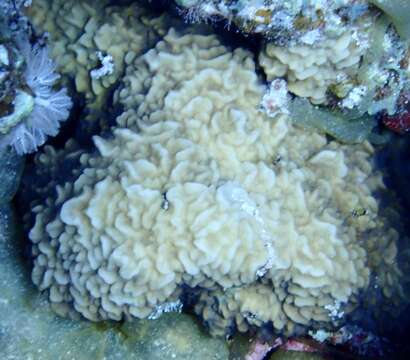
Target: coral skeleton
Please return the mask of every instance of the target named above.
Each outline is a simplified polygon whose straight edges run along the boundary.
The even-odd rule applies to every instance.
[[[114,67],[113,58],[110,54],[104,55],[101,51],[97,51],[97,56],[98,58],[101,62],[101,67],[96,69],[91,70],[90,74],[92,78],[99,79],[104,76],[111,75],[114,71]]]

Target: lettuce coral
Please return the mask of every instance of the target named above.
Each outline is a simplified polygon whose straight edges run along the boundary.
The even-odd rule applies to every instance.
[[[34,262],[32,280],[46,294],[58,313],[74,316],[79,313],[90,320],[148,317],[163,305],[175,300],[190,289],[201,293],[196,310],[216,333],[224,333],[234,326],[243,331],[270,321],[277,330],[295,331],[295,327],[333,321],[338,316],[353,309],[359,293],[368,286],[372,269],[367,263],[366,236],[375,247],[380,238],[394,249],[394,236],[382,231],[377,221],[378,204],[371,192],[382,187],[381,176],[374,172],[371,161],[373,150],[369,143],[347,147],[327,140],[325,136],[298,129],[283,114],[269,120],[259,109],[265,88],[258,80],[252,55],[243,49],[229,50],[214,35],[180,34],[172,29],[155,47],[129,64],[121,87],[115,95],[116,102],[125,108],[109,138],[94,136],[95,153],[75,150],[71,157],[80,163],[44,195],[41,188],[33,187],[38,197],[33,208],[35,220],[29,234]],[[43,160],[46,168],[56,155],[51,151]]]
[[[150,16],[136,3],[127,7],[108,6],[108,1],[94,1],[90,5],[88,1],[44,0],[39,0],[26,11],[37,30],[47,32],[50,36],[51,55],[56,62],[60,71],[64,76],[74,79],[75,90],[85,96],[90,121],[101,115],[110,93],[113,88],[120,79],[126,63],[130,62],[158,40],[163,26],[164,19]],[[103,76],[93,76],[97,70],[103,66],[101,58],[111,58],[111,70]]]
[[[279,77],[287,76],[289,90],[298,96],[308,98],[315,104],[327,103],[327,93],[329,86],[352,80],[358,71],[361,57],[365,52],[366,48],[366,32],[362,29],[350,28],[339,34],[327,35],[315,44],[301,44],[293,45],[288,47],[280,46],[272,42],[267,43],[260,55],[259,60],[260,64],[263,68],[269,80]]]

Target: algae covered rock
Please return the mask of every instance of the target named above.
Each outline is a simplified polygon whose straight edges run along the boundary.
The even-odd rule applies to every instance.
[[[410,37],[410,24],[408,20],[408,14],[410,10],[410,3],[406,0],[391,0],[387,1],[379,0],[369,0],[369,2],[380,8],[383,11],[391,18],[397,30],[400,35],[404,40],[408,41]]]
[[[24,163],[24,159],[20,156],[14,151],[10,148],[4,148],[0,150],[0,202],[5,203],[11,200],[16,192],[19,185],[20,179],[22,172]]]
[[[135,322],[130,322],[126,323],[122,326],[122,330],[127,338],[125,342],[129,353],[134,354],[132,359],[149,359],[153,360],[170,359],[175,359],[188,360],[193,359],[220,360],[229,358],[229,353],[227,345],[224,340],[213,338],[203,332],[198,324],[192,317],[186,314],[169,313],[162,315],[158,320],[142,320]]]
[[[289,107],[292,117],[292,121],[306,129],[315,129],[320,132],[328,134],[336,138],[341,142],[350,144],[362,142],[369,137],[376,123],[375,120],[366,115],[350,119],[346,116],[339,112],[332,112],[324,108],[317,107],[311,104],[305,99],[299,98],[295,98],[291,103]]]
[[[280,350],[276,352],[270,357],[270,360],[317,360],[324,359],[319,355],[314,353],[310,353],[297,351],[290,351]]]
[[[93,325],[89,324],[58,319],[43,303],[43,299],[33,287],[30,280],[29,272],[24,263],[22,252],[23,247],[18,240],[15,218],[10,205],[1,205],[0,210],[0,286],[1,290],[0,301],[0,359],[56,359],[58,354],[58,359],[77,359],[102,358],[98,356],[99,350],[105,339],[103,335],[92,331]]]

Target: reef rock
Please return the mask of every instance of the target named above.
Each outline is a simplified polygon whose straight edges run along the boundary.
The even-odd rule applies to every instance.
[[[20,184],[20,180],[22,173],[24,165],[24,159],[20,156],[18,156],[16,152],[9,148],[10,149],[1,149],[0,152],[0,203],[6,204],[12,200]]]

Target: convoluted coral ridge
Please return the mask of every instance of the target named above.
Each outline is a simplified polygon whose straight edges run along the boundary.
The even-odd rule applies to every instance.
[[[47,32],[51,38],[51,54],[57,63],[62,74],[74,79],[76,91],[85,95],[88,111],[100,113],[104,107],[110,90],[122,76],[125,66],[149,47],[153,45],[164,30],[164,17],[157,18],[150,16],[136,4],[126,7],[107,6],[108,1],[93,1],[91,5],[88,1],[62,0],[52,1],[46,0],[38,0],[28,10],[29,15],[37,29]]]
[[[63,201],[59,216],[43,229],[41,225],[46,222],[47,211],[37,208],[36,225],[29,235],[34,243],[40,242],[34,249],[34,254],[38,255],[33,273],[33,280],[42,289],[50,288],[50,299],[55,302],[74,300],[75,309],[90,319],[107,318],[120,319],[124,312],[139,317],[147,317],[159,305],[170,297],[182,281],[193,286],[212,281],[228,287],[254,281],[258,270],[266,261],[267,256],[262,242],[253,236],[258,230],[259,225],[252,216],[243,213],[240,207],[230,206],[229,192],[234,185],[216,186],[218,170],[203,150],[186,139],[178,137],[179,127],[177,123],[165,122],[150,126],[142,136],[126,129],[116,130],[114,140],[110,142],[96,139],[100,153],[110,161],[117,158],[121,159],[118,163],[110,165],[107,173],[101,176],[104,169],[87,169],[74,184],[73,190],[68,186],[59,190],[60,198],[56,202],[57,206]],[[49,260],[56,263],[55,270],[47,269]],[[94,250],[93,243],[96,235],[101,241]],[[159,137],[167,142],[167,147],[157,143]],[[71,227],[75,233],[72,237],[65,232]],[[42,241],[45,232],[50,237],[49,242]],[[237,257],[236,267],[228,260]],[[223,241],[216,242],[215,237],[222,235]],[[130,148],[129,154],[124,154],[124,148]],[[73,271],[77,262],[79,272]],[[88,292],[89,302],[83,300]],[[53,243],[59,244],[58,248],[53,249]],[[115,179],[120,172],[121,180]],[[48,260],[42,265],[45,255]],[[100,159],[89,159],[98,163]],[[212,164],[216,172],[212,174]],[[81,266],[81,257],[85,261]]]
[[[287,77],[289,91],[299,96],[309,98],[313,104],[327,103],[327,92],[330,86],[345,83],[352,82],[357,75],[361,57],[365,52],[367,47],[366,32],[362,29],[349,28],[340,33],[326,36],[320,41],[314,44],[301,44],[287,47],[279,46],[272,42],[267,43],[259,58],[260,64],[263,68],[269,81],[279,77]]]
[[[47,291],[50,300],[60,312],[74,314],[73,310],[92,320],[148,316],[160,306],[174,300],[189,287],[203,292],[197,310],[212,328],[224,332],[233,325],[244,331],[250,326],[271,322],[276,329],[292,332],[295,325],[305,326],[314,322],[328,322],[353,308],[359,291],[368,287],[370,273],[365,246],[359,239],[372,230],[376,242],[378,204],[370,191],[381,186],[378,175],[372,173],[371,158],[373,150],[368,144],[348,148],[326,140],[325,136],[306,132],[293,126],[284,115],[269,120],[258,108],[265,89],[258,81],[251,53],[240,49],[231,52],[214,36],[182,34],[172,31],[153,49],[129,65],[123,86],[115,98],[127,108],[117,120],[118,125],[111,138],[94,137],[97,154],[82,153],[80,174],[75,181],[60,182],[52,195],[35,208],[35,224],[30,233],[34,258],[33,281],[42,290]],[[368,211],[360,217],[351,216],[353,211],[362,207]],[[213,303],[227,302],[222,315]]]
[[[404,273],[408,263],[406,251],[398,255],[399,233],[390,227],[388,217],[381,215],[375,200],[370,193],[374,191],[381,191],[384,187],[380,174],[375,174],[368,157],[373,152],[367,145],[363,147],[343,147],[344,155],[349,159],[348,163],[352,171],[346,178],[345,188],[335,187],[333,195],[341,210],[339,215],[334,214],[335,218],[339,216],[349,229],[347,235],[352,243],[360,244],[366,255],[366,266],[370,272],[371,281],[366,284],[366,298],[351,296],[348,303],[341,302],[323,292],[318,297],[318,288],[311,283],[308,276],[291,276],[276,270],[270,278],[266,276],[258,283],[227,290],[221,288],[203,292],[195,308],[214,334],[221,335],[237,327],[241,331],[247,331],[250,325],[259,327],[270,319],[276,329],[284,329],[288,333],[301,333],[301,325],[322,326],[331,319],[333,324],[339,323],[342,318],[356,308],[358,302],[377,318],[383,315],[383,310],[390,315],[398,316],[409,301],[409,296],[406,290],[407,277]],[[332,211],[332,206],[326,207],[327,198],[320,195],[314,198],[322,212]],[[319,193],[331,192],[332,188],[326,187],[318,189]],[[325,248],[324,244],[320,245],[316,239],[317,251]],[[328,145],[332,150],[340,146],[333,143]],[[283,276],[281,280],[274,281],[275,275]],[[360,321],[362,312],[354,316]],[[315,269],[319,271],[320,267],[315,262]],[[315,279],[322,281],[322,276]],[[361,187],[358,191],[355,186]],[[296,257],[302,256],[300,252]]]

